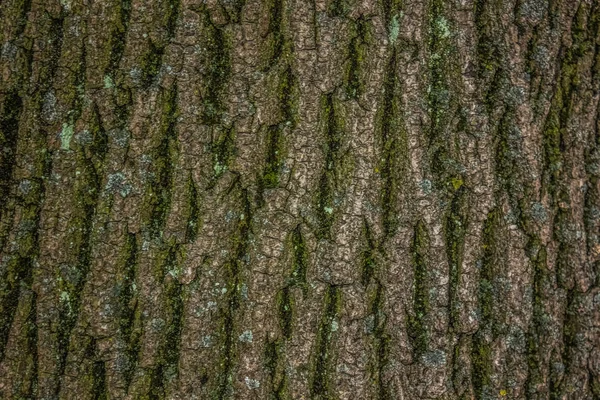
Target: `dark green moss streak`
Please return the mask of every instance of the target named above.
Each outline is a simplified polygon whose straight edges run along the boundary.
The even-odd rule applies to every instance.
[[[381,3],[386,24],[388,28],[388,32],[389,34],[389,29],[392,18],[398,18],[398,14],[400,13],[403,3],[403,0],[381,0]]]
[[[376,245],[375,241],[372,234],[371,229],[369,225],[365,219],[363,226],[363,234],[366,244],[363,250],[361,255],[362,261],[362,282],[364,286],[368,286],[376,272],[377,268],[377,264],[375,259]]]
[[[349,12],[351,4],[350,5],[351,0],[329,0],[329,4],[327,6],[327,15],[331,18],[340,18],[345,16]]]
[[[167,216],[171,201],[173,166],[173,158],[176,152],[177,144],[176,124],[178,115],[177,108],[177,87],[174,85],[167,93],[163,92],[162,117],[159,134],[159,141],[152,151],[153,169],[152,173],[147,185],[145,202],[146,218],[146,228],[151,238],[156,238],[160,236]]]
[[[91,360],[91,366],[85,369],[85,375],[81,377],[88,386],[90,398],[94,400],[108,400],[108,391],[106,379],[106,369],[105,362],[98,358],[98,347],[95,338],[90,338],[87,342],[85,349],[84,360]]]
[[[167,46],[174,35],[177,21],[180,10],[180,0],[166,0],[162,16],[163,27],[165,31],[164,39],[160,40],[156,40],[148,39],[148,46],[142,58],[140,66],[141,70],[140,81],[143,89],[146,89],[154,83],[160,71],[162,64],[162,59]],[[120,53],[119,58],[123,55]],[[122,17],[130,17],[128,15]]]
[[[390,400],[393,398],[388,384],[385,380],[385,371],[388,365],[389,360],[390,338],[386,331],[386,316],[382,310],[384,305],[384,289],[381,283],[377,282],[375,294],[370,305],[370,314],[373,318],[373,328],[371,332],[375,353],[372,375],[373,384],[376,389],[375,398],[378,400]]]
[[[265,70],[270,69],[281,57],[284,52],[284,47],[289,45],[286,40],[283,24],[284,4],[284,0],[271,0],[269,3],[269,20],[268,29],[266,35],[266,41],[267,47],[265,52],[267,61]]]
[[[449,282],[449,306],[450,324],[452,329],[457,329],[458,314],[458,285],[461,275],[461,269],[464,247],[466,224],[466,190],[464,186],[458,189],[452,200],[444,222],[444,229],[447,255],[449,266],[450,279]]]
[[[280,171],[283,166],[284,156],[284,134],[287,129],[293,129],[296,122],[296,104],[294,100],[297,89],[297,80],[293,72],[291,65],[288,65],[281,77],[278,88],[279,108],[280,108],[281,120],[278,124],[267,127],[267,154],[265,166],[261,182],[262,188],[275,188],[279,183],[279,179]]]
[[[390,236],[396,231],[398,223],[397,218],[397,203],[400,175],[405,167],[399,163],[399,156],[407,151],[406,133],[402,121],[398,115],[398,100],[396,95],[397,85],[397,52],[393,50],[387,65],[383,88],[383,99],[379,111],[379,138],[382,156],[378,169],[383,182],[383,192],[381,196],[382,217],[384,228],[384,233],[386,237]]]
[[[128,31],[131,14],[131,0],[116,0],[117,5],[115,13],[116,15],[116,20],[112,28],[109,41],[110,41],[110,51],[107,64],[105,68],[105,74],[113,78],[118,68],[124,52],[125,46],[125,39]]]
[[[456,101],[452,96],[449,79],[452,75],[451,65],[454,51],[451,41],[450,23],[445,17],[443,0],[431,0],[429,7],[429,35],[428,42],[429,58],[428,63],[430,84],[427,97],[429,114],[431,122],[428,132],[429,152],[431,159],[431,168],[438,188],[446,192],[452,193],[455,181],[462,181],[457,171],[453,171],[452,160],[449,151],[449,144],[448,131],[450,122],[453,117],[452,109]]]
[[[348,49],[348,58],[346,70],[345,84],[346,88],[346,94],[349,98],[354,99],[358,98],[363,93],[363,84],[361,80],[362,70],[362,66],[365,61],[367,44],[368,28],[367,21],[362,15],[353,23],[353,35],[350,41]]]
[[[281,361],[283,354],[283,342],[280,340],[276,340],[270,341],[268,340],[265,345],[265,368],[268,372],[271,385],[270,399],[277,400],[283,400],[288,398],[287,391],[288,379]]]
[[[478,299],[479,329],[473,336],[471,357],[472,361],[472,381],[475,393],[477,399],[483,399],[490,395],[490,391],[492,368],[491,339],[494,328],[494,312],[493,314],[495,268],[499,225],[501,216],[499,209],[494,209],[489,214],[484,224],[483,239],[483,254],[481,262]]]
[[[191,173],[190,174],[188,180],[187,190],[188,196],[187,219],[185,238],[186,243],[191,243],[196,239],[199,227],[200,219],[200,210],[198,202],[199,198],[198,190]]]
[[[158,358],[153,368],[153,374],[148,394],[148,399],[153,400],[164,399],[167,397],[166,388],[166,384],[177,377],[178,373],[178,364],[180,352],[180,347],[181,331],[183,323],[183,309],[182,286],[177,277],[178,264],[177,257],[179,250],[179,245],[175,244],[169,244],[163,255],[164,259],[159,261],[161,269],[160,273],[161,283],[163,287],[162,299],[163,303],[163,309],[166,310],[166,320],[165,327],[159,347]]]
[[[342,134],[335,111],[333,94],[328,94],[323,99],[322,112],[325,122],[325,135],[326,143],[324,151],[325,155],[325,167],[319,182],[318,193],[318,200],[316,213],[319,224],[317,232],[317,237],[321,239],[328,237],[330,233],[330,229],[334,219],[334,195],[336,184],[336,169],[340,161],[340,157],[339,153],[342,142]]]
[[[527,336],[527,353],[528,375],[526,384],[527,390],[526,395],[528,399],[533,399],[538,390],[538,386],[543,383],[543,377],[540,368],[543,364],[543,357],[541,341],[550,334],[545,317],[545,302],[544,293],[548,293],[551,284],[547,264],[547,254],[545,246],[542,245],[540,239],[536,237],[532,237],[529,241],[527,248],[528,255],[533,266],[533,312],[531,328]]]
[[[339,312],[341,305],[341,291],[339,287],[334,285],[330,285],[325,295],[325,306],[318,333],[314,369],[310,389],[311,399],[322,400],[334,398],[335,390],[331,387],[332,381],[330,376],[332,367],[331,363],[333,358],[332,349],[332,337],[337,327],[334,329],[337,323],[336,318]]]
[[[70,279],[60,276],[59,285],[61,299],[60,306],[60,317],[58,337],[60,359],[59,364],[60,376],[64,373],[72,330],[77,322],[81,303],[82,292],[87,280],[91,259],[91,241],[93,222],[101,189],[103,172],[102,168],[107,151],[107,136],[101,123],[98,108],[94,104],[92,117],[88,124],[92,140],[89,147],[82,145],[76,149],[77,168],[80,173],[75,179],[76,212],[70,225],[75,228],[70,241],[76,245],[76,259],[74,265],[69,267],[75,272],[66,274],[66,276],[72,275],[76,278]]]
[[[225,94],[226,86],[231,75],[230,45],[224,28],[216,25],[212,22],[208,12],[205,8],[203,11],[203,31],[205,40],[203,44],[205,48],[206,57],[203,61],[205,68],[205,72],[202,77],[206,84],[204,92],[203,101],[202,122],[208,125],[218,125],[220,122],[225,109],[223,98]]]
[[[596,40],[587,36],[590,22],[587,16],[589,11],[585,3],[580,3],[572,25],[572,44],[568,49],[563,49],[561,67],[558,82],[546,120],[543,132],[544,162],[544,171],[543,184],[545,189],[555,201],[558,182],[561,174],[563,159],[562,154],[565,149],[565,132],[571,116],[574,97],[580,89],[580,68],[579,64],[592,47],[592,40]]]
[[[210,187],[213,187],[219,177],[227,170],[232,159],[235,154],[235,139],[236,133],[234,127],[225,128],[211,143],[211,151],[213,154],[213,166],[214,172],[213,179],[210,184]]]
[[[20,117],[22,109],[22,98],[17,90],[15,89],[6,94],[0,113],[0,148],[2,151],[0,153],[0,202],[3,206],[0,207],[0,216],[3,214],[4,208],[7,203],[10,186],[14,165]]]
[[[212,394],[213,398],[221,400],[227,398],[232,390],[231,383],[232,374],[234,369],[237,352],[236,345],[236,314],[241,305],[242,269],[246,261],[251,231],[252,211],[247,189],[240,187],[241,183],[238,179],[232,188],[239,187],[242,212],[238,218],[236,231],[233,240],[233,256],[225,266],[225,273],[227,296],[225,303],[219,310],[221,321],[221,345],[220,362],[218,368],[217,387]]]
[[[429,235],[423,222],[419,221],[415,227],[411,249],[412,259],[412,263],[414,270],[414,290],[413,311],[412,315],[409,315],[408,326],[409,339],[412,345],[415,358],[419,357],[428,350],[429,334],[426,322],[430,308],[430,304],[426,254],[429,247]]]
[[[32,274],[33,264],[39,253],[38,233],[41,205],[45,190],[44,180],[51,172],[52,161],[51,154],[46,151],[38,151],[34,160],[33,173],[29,179],[30,187],[28,191],[17,195],[15,204],[22,209],[16,250],[10,254],[0,281],[0,361],[4,358],[5,348],[14,317],[20,295],[21,285],[30,288],[33,280]],[[48,51],[41,55],[48,57],[48,61],[38,72],[38,79],[31,88],[33,106],[40,116],[44,97],[52,85],[57,68],[62,45],[64,16],[53,18],[46,14],[40,24],[49,27]],[[30,131],[32,145],[39,150],[45,150],[47,142],[47,131],[43,128]],[[3,110],[3,126],[9,128],[15,112],[15,105],[11,104],[8,108]],[[8,120],[4,119],[10,115]]]
[[[117,312],[119,334],[126,343],[126,349],[127,365],[124,372],[125,381],[128,386],[131,382],[137,363],[141,334],[138,305],[137,301],[131,303],[135,296],[134,285],[135,285],[139,254],[138,243],[136,234],[132,233],[127,233],[122,259],[117,271],[116,284],[118,301]]]

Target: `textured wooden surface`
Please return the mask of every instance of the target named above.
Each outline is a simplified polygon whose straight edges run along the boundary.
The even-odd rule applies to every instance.
[[[600,1],[587,0],[0,0],[0,399],[216,399],[600,399]]]

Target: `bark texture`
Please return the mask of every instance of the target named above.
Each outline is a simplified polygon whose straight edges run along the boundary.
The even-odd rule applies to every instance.
[[[465,399],[598,400],[600,389],[600,0],[0,0],[0,399]]]

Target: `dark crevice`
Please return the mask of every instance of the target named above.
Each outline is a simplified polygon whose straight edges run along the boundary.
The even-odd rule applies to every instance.
[[[460,305],[458,299],[458,287],[461,277],[461,270],[463,255],[466,230],[466,190],[463,186],[458,189],[452,200],[448,211],[446,215],[444,227],[447,257],[449,265],[449,305],[450,327],[456,332],[458,328],[458,313]]]
[[[362,16],[354,22],[353,27],[354,33],[350,40],[348,51],[348,58],[346,70],[345,84],[346,88],[346,94],[349,98],[354,99],[360,97],[364,90],[362,80],[361,81],[363,64],[365,63],[367,42],[368,27],[366,19]]]
[[[131,0],[117,0],[118,8],[116,12],[117,17],[110,34],[110,48],[109,61],[105,68],[105,74],[114,79],[114,76],[119,67],[120,62],[123,56],[125,48],[125,41],[129,27],[129,23],[131,15]]]
[[[396,94],[397,80],[396,62],[397,56],[395,49],[391,55],[386,70],[383,87],[383,99],[380,110],[380,126],[379,131],[382,155],[379,167],[379,171],[383,184],[383,192],[381,196],[382,217],[385,237],[392,236],[398,227],[397,208],[398,194],[400,175],[403,171],[403,167],[400,163],[399,157],[405,154],[406,146],[406,135],[402,122],[398,116],[398,102]]]
[[[375,295],[370,305],[370,314],[369,318],[373,318],[370,332],[372,336],[374,350],[373,381],[376,392],[375,398],[379,400],[390,400],[393,398],[391,393],[390,386],[385,378],[385,372],[389,362],[390,342],[390,337],[386,332],[386,323],[387,317],[383,311],[384,301],[384,287],[379,281],[377,283]]]
[[[324,310],[318,332],[315,359],[314,370],[310,387],[310,391],[311,399],[333,399],[335,390],[332,386],[332,376],[331,378],[333,359],[333,336],[337,328],[337,318],[341,304],[341,289],[337,286],[333,285],[329,285],[325,297],[325,303]]]
[[[241,183],[239,179],[233,185],[239,187],[241,204],[241,212],[238,218],[236,231],[233,240],[234,245],[233,252],[234,256],[225,264],[225,273],[227,296],[224,306],[220,310],[222,323],[221,330],[221,350],[219,368],[214,398],[221,400],[229,397],[233,389],[231,383],[237,355],[236,340],[237,316],[241,303],[242,269],[247,261],[247,256],[251,231],[252,212],[247,189],[240,187]]]
[[[262,188],[275,188],[279,183],[279,176],[284,163],[285,152],[284,141],[284,137],[287,130],[294,128],[296,120],[296,105],[294,99],[294,95],[297,89],[297,80],[293,72],[291,65],[288,65],[281,77],[278,87],[278,95],[281,118],[279,123],[267,127],[267,155],[264,169],[260,184]]]
[[[334,220],[335,205],[334,200],[337,178],[336,171],[340,163],[340,151],[342,143],[342,135],[335,109],[333,94],[328,94],[323,98],[322,114],[325,120],[325,138],[326,142],[324,151],[325,155],[325,166],[319,181],[317,209],[316,213],[319,226],[316,233],[319,239],[327,238],[330,234],[330,229]]]
[[[496,263],[498,248],[498,233],[501,215],[499,209],[494,209],[489,214],[484,224],[483,237],[483,252],[481,263],[479,280],[478,307],[479,326],[477,332],[473,335],[471,355],[472,363],[472,381],[475,395],[478,400],[488,398],[491,394],[492,356],[491,342],[493,338],[495,321],[494,310],[494,286],[496,270]]]
[[[123,253],[123,258],[117,272],[117,282],[116,282],[118,301],[117,313],[119,334],[123,339],[125,343],[125,356],[127,361],[124,370],[124,376],[127,387],[131,383],[137,362],[138,354],[140,348],[141,332],[141,324],[137,298],[135,291],[136,274],[139,256],[139,252],[136,234],[128,232]]]
[[[420,220],[415,227],[411,248],[412,260],[411,259],[414,272],[414,286],[413,309],[408,318],[408,329],[409,337],[413,350],[413,354],[414,358],[418,358],[427,352],[429,339],[429,331],[427,325],[427,320],[430,309],[428,274],[427,253],[429,249],[429,236],[425,224]]]
[[[177,87],[175,85],[167,92],[163,92],[164,96],[163,100],[161,124],[159,134],[159,143],[152,149],[153,170],[148,183],[146,193],[146,204],[147,216],[146,223],[149,236],[154,239],[162,236],[162,232],[168,213],[171,204],[174,156],[177,148],[177,139],[176,126],[178,113],[177,108]]]
[[[199,199],[198,189],[195,183],[191,173],[190,174],[188,180],[187,190],[188,196],[187,219],[185,237],[185,242],[188,243],[194,242],[197,236],[200,222],[200,208],[198,203]]]
[[[375,259],[376,245],[371,229],[366,219],[363,224],[363,234],[365,242],[366,242],[363,250],[361,256],[362,268],[362,272],[361,276],[363,285],[368,286],[377,271],[377,264]]]
[[[71,240],[76,246],[76,259],[74,264],[67,266],[61,272],[63,276],[59,286],[61,292],[60,313],[60,319],[58,336],[59,358],[58,369],[60,377],[64,373],[69,349],[69,345],[72,331],[77,322],[82,298],[82,293],[87,280],[91,259],[91,240],[93,223],[102,183],[102,167],[107,150],[107,138],[99,116],[98,109],[94,103],[93,112],[89,125],[92,141],[88,147],[82,144],[76,151],[77,165],[80,172],[75,181],[75,195],[78,207],[71,223],[75,230]],[[58,394],[60,390],[60,384],[57,389]]]
[[[213,23],[207,10],[203,9],[203,29],[205,40],[203,44],[205,48],[205,58],[203,58],[204,72],[202,76],[205,85],[202,98],[203,102],[202,119],[203,123],[209,125],[218,125],[221,121],[222,116],[225,111],[224,98],[226,91],[226,86],[232,73],[232,68],[230,58],[230,47],[224,27],[220,27]]]
[[[165,399],[167,396],[166,388],[168,383],[175,379],[178,375],[178,366],[180,354],[180,350],[181,332],[183,324],[183,310],[182,285],[174,272],[178,270],[177,259],[178,245],[170,245],[166,252],[165,259],[161,263],[162,271],[161,275],[163,282],[163,309],[167,311],[165,327],[159,346],[158,355],[158,359],[153,368],[153,374],[149,390],[148,397],[151,400]]]

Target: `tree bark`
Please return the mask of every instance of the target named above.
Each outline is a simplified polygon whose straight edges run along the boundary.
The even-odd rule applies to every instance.
[[[600,399],[600,0],[159,0],[0,0],[0,399]]]

